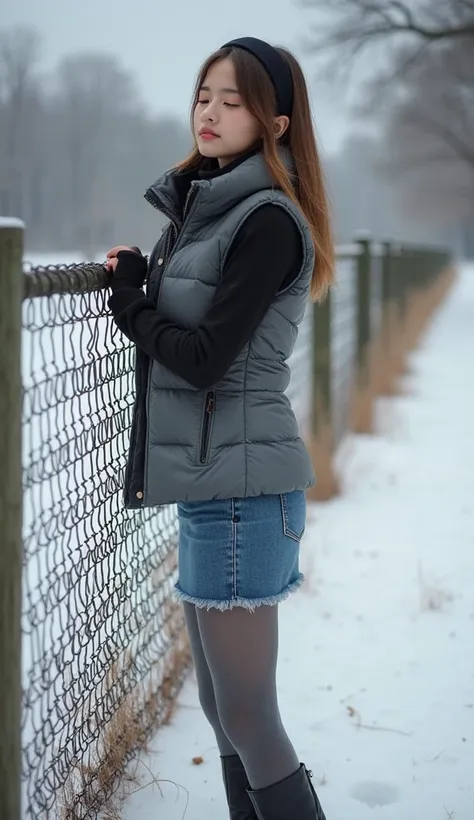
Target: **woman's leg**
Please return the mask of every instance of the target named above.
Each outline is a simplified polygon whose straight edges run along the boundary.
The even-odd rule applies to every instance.
[[[299,767],[299,760],[282,724],[277,700],[276,683],[276,671],[278,648],[278,607],[261,606],[252,613],[240,606],[226,611],[196,609],[196,613],[202,645],[212,680],[214,696],[221,729],[241,758],[253,789],[261,789],[294,774]]]
[[[219,718],[217,709],[213,683],[207,662],[204,653],[196,613],[196,607],[192,604],[185,602],[184,607],[185,618],[190,641],[192,655],[196,673],[200,704],[207,719],[211,725],[215,733],[219,750],[221,756],[228,756],[238,754],[223,730]]]

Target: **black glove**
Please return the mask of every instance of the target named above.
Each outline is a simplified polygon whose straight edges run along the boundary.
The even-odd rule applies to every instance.
[[[146,257],[143,256],[138,248],[131,250],[120,250],[117,255],[118,263],[115,270],[111,276],[111,288],[113,292],[122,288],[142,288],[147,272],[148,263]]]

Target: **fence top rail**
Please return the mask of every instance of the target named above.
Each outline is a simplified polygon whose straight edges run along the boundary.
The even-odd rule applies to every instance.
[[[398,242],[400,243],[393,242],[390,246],[401,252],[408,252],[436,254],[450,254],[451,250],[447,247],[440,244],[418,244],[415,242]]]
[[[24,266],[23,271],[23,299],[67,293],[72,294],[89,293],[93,291],[107,288],[110,283],[110,274],[105,269],[103,265],[98,263],[79,263],[81,264],[41,266],[32,267]]]
[[[101,263],[77,263],[66,265],[34,266],[26,261],[23,266],[23,300],[39,297],[63,294],[74,294],[89,293],[96,290],[102,290],[109,287],[111,274],[107,272]],[[336,250],[338,259],[356,258],[362,250],[358,244],[339,246]]]
[[[46,266],[35,266],[26,261],[23,265],[23,299],[64,294],[83,294],[105,289],[109,287],[111,274],[107,272],[102,263],[77,263],[60,265],[54,264]],[[394,243],[390,245],[390,254],[450,254],[446,248]],[[360,256],[363,250],[363,245],[358,243],[336,245],[336,253],[337,261],[350,259],[355,260]],[[0,217],[0,226],[23,228],[21,220]],[[375,256],[382,256],[386,251],[387,245],[373,242],[371,246],[371,253]]]
[[[337,259],[340,260],[340,259],[355,258],[361,254],[362,250],[362,246],[357,243],[353,243],[349,244],[345,244],[337,245],[335,249]]]

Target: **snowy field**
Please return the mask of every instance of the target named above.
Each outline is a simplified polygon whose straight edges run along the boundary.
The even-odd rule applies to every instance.
[[[355,438],[345,470],[343,495],[331,503],[311,506],[301,561],[308,580],[302,591],[281,606],[281,638],[279,685],[282,715],[302,761],[311,769],[328,820],[473,820],[474,812],[474,267],[466,268],[412,360],[401,396],[379,403],[379,435]],[[170,726],[160,729],[146,754],[133,767],[144,786],[126,801],[123,820],[223,820],[227,817],[217,751],[211,731],[199,709],[194,678],[189,677]],[[202,765],[193,765],[193,757],[203,757]]]

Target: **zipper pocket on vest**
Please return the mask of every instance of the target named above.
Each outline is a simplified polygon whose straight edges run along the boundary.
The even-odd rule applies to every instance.
[[[205,464],[208,458],[210,439],[213,417],[215,406],[215,395],[214,391],[207,391],[205,399],[204,412],[201,435],[200,448],[200,462]]]

